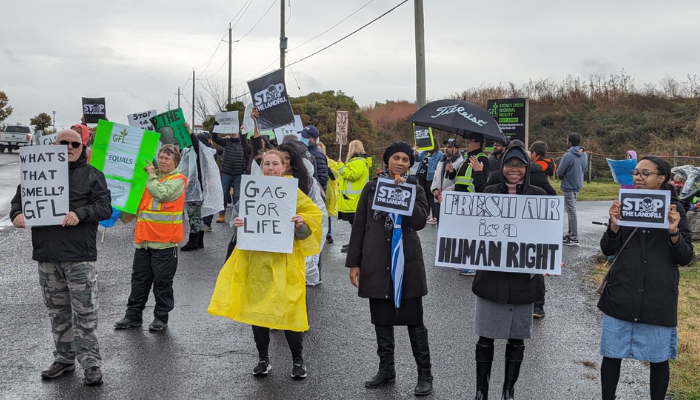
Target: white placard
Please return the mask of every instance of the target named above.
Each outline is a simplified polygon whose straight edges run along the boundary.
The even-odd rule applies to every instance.
[[[452,192],[443,192],[443,200],[441,206],[436,251],[435,266],[504,272],[561,275],[563,217],[564,215],[563,196],[506,195],[499,194]]]
[[[242,250],[251,250],[280,253],[293,253],[294,224],[291,220],[296,213],[298,179],[292,178],[243,175],[241,181],[241,191],[239,207],[239,216],[245,220],[244,226],[237,228],[237,247]]]
[[[20,172],[22,208],[26,226],[39,226],[60,225],[65,217],[69,210],[69,180],[67,146],[44,145],[42,146],[28,146],[20,148]]]
[[[670,192],[666,190],[630,189],[620,189],[619,194],[619,200],[621,204],[621,218],[618,222],[618,226],[668,229],[668,208],[670,204]]]
[[[416,186],[411,184],[401,184],[397,185],[394,180],[383,178],[379,178],[377,182],[375,194],[373,199],[372,208],[374,210],[410,216],[413,212],[416,198]]]
[[[238,111],[233,111],[229,112],[220,112],[215,114],[215,121],[218,122],[218,125],[214,125],[213,133],[230,134],[239,133],[239,124]]]
[[[133,176],[135,167],[137,160],[137,153],[124,152],[116,149],[109,148],[107,151],[103,170],[104,174],[130,180]]]
[[[42,145],[46,146],[51,145],[56,141],[57,133],[53,133],[55,134],[45,135],[40,137],[39,140],[39,144]]]
[[[301,119],[300,115],[294,115],[294,123],[288,124],[279,128],[275,128],[274,131],[278,143],[282,143],[283,138],[289,134],[293,134],[300,138],[300,134],[296,133],[304,129]]]
[[[242,134],[247,135],[250,133],[254,132],[254,121],[251,116],[253,108],[253,103],[247,103],[244,113],[243,122],[242,124],[243,126]]]
[[[131,183],[112,179],[106,178],[107,187],[111,193],[111,205],[118,207],[125,207],[128,199],[131,188]]]
[[[148,111],[140,112],[127,115],[129,125],[138,128],[151,131],[156,131],[149,119],[158,115],[157,111],[154,109]]]

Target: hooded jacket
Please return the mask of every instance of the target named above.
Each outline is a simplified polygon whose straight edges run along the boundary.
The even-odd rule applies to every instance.
[[[583,183],[584,172],[586,171],[588,162],[588,156],[585,152],[579,152],[580,146],[571,146],[561,159],[560,164],[556,172],[556,176],[561,180],[561,190],[564,192],[577,192],[581,190]]]
[[[224,148],[223,159],[221,165],[221,171],[226,174],[235,176],[246,174],[248,167],[248,161],[252,152],[251,146],[247,142],[247,140],[239,135],[238,137],[226,139],[220,137],[216,134],[212,134],[212,140]]]
[[[33,260],[41,262],[55,261],[64,262],[96,261],[97,256],[96,245],[96,239],[98,222],[110,218],[112,214],[111,201],[111,195],[103,173],[87,163],[87,156],[84,150],[77,160],[69,163],[69,210],[75,212],[79,220],[77,225],[64,227],[60,225],[32,227]],[[11,202],[10,220],[12,220],[22,213],[21,185],[18,185],[16,194]]]

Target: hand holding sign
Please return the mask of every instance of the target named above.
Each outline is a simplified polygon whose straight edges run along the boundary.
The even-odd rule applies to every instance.
[[[678,225],[680,221],[680,214],[677,210],[677,206],[674,204],[670,205],[668,215],[669,227],[668,229],[669,233],[674,234],[678,233]]]
[[[147,165],[144,169],[144,171],[148,173],[150,175],[155,174],[155,167],[150,161],[146,160]]]
[[[294,215],[291,220],[295,225],[295,227],[301,227],[304,223],[303,217],[300,215]]]
[[[64,227],[69,226],[76,226],[80,221],[75,212],[71,211],[64,217],[64,218],[61,225]]]
[[[621,208],[620,202],[616,199],[611,206],[609,210],[609,216],[611,223],[610,228],[616,234],[619,230],[618,222],[621,218],[620,212]]]
[[[18,214],[13,220],[12,222],[14,227],[17,228],[26,228],[25,221],[23,214]]]

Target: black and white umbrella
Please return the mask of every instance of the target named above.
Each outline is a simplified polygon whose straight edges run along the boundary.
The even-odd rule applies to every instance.
[[[424,106],[411,116],[408,121],[420,125],[434,128],[455,133],[461,136],[465,137],[471,132],[481,133],[485,138],[493,139],[497,141],[506,142],[505,138],[494,118],[483,108],[475,104],[462,100],[448,100],[440,100],[429,103]]]

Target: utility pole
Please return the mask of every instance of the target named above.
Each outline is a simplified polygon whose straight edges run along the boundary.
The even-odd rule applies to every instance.
[[[52,111],[53,115],[53,119],[52,126],[53,132],[56,132],[55,123],[55,119],[56,111]]]
[[[180,89],[178,86],[177,98],[178,98],[177,100],[178,108],[180,108],[180,99],[181,95],[180,94]]]
[[[231,98],[232,73],[232,31],[231,24],[229,24],[229,38],[228,42],[229,48],[229,60],[228,67],[229,65],[228,74],[228,103],[226,104],[230,104],[232,99]]]
[[[426,104],[426,83],[425,60],[424,22],[423,7],[423,0],[414,0],[415,30],[416,71],[416,97],[417,109],[419,109]]]
[[[167,108],[168,111],[170,111],[171,107],[171,103],[169,99],[168,101]]]
[[[192,82],[193,80],[192,101],[192,119],[191,128],[194,132],[195,118],[195,72],[193,68],[193,75]]]
[[[285,0],[281,0],[281,22],[280,45],[280,68],[282,71],[283,77],[284,79],[285,65],[285,54],[287,47],[287,38],[285,35]]]

